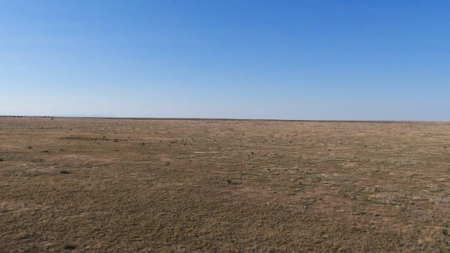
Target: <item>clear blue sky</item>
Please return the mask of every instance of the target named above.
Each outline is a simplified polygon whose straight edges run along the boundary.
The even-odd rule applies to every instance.
[[[450,1],[390,0],[365,1],[297,0],[292,1],[240,0],[163,0],[159,1],[117,0],[0,0],[0,115],[105,116],[136,117],[256,118],[281,119],[376,120],[450,120]]]

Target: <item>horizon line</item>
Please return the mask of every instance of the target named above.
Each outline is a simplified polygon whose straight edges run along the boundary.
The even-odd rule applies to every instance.
[[[277,121],[300,122],[336,122],[361,123],[365,122],[370,123],[394,123],[398,122],[407,123],[415,123],[424,122],[434,123],[432,122],[441,123],[449,123],[450,121],[434,120],[352,120],[346,119],[340,120],[306,119],[281,119],[259,118],[251,119],[253,118],[209,118],[181,117],[131,117],[109,116],[49,116],[27,115],[0,115],[0,118],[62,118],[85,119],[102,119],[111,120],[115,119],[134,120],[190,120],[194,121],[197,120],[201,121],[205,120],[226,121]]]

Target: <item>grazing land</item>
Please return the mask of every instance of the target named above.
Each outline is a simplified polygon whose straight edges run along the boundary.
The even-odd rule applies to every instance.
[[[306,252],[450,252],[450,123],[440,122],[310,122],[288,121],[192,120],[159,120],[72,118],[5,118],[0,118],[0,252]]]

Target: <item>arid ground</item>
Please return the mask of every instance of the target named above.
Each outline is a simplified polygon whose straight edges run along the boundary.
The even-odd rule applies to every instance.
[[[161,120],[46,118],[0,118],[0,252],[376,252],[450,252],[450,123],[440,122],[320,122],[209,120]]]

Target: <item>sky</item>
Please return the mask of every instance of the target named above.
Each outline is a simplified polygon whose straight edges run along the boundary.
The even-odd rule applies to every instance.
[[[450,121],[450,1],[429,0],[379,0],[375,1],[353,0],[270,0],[129,0],[125,1],[111,0],[0,0],[0,115],[119,117],[156,117],[316,120],[419,120]]]

